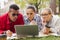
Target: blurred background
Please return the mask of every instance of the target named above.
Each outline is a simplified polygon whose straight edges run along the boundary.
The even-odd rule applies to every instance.
[[[0,0],[0,15],[2,15],[7,12],[8,12],[9,8],[10,5],[13,4],[17,4],[20,8],[20,12],[23,14],[25,14],[26,8],[27,6],[32,5],[36,7],[36,13],[37,13],[41,14],[40,13],[43,8],[51,8],[55,15],[59,15],[60,13],[60,0]]]

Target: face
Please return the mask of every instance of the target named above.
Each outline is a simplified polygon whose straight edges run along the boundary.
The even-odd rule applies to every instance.
[[[11,21],[15,22],[16,21],[19,14],[18,10],[10,9],[9,12],[9,14],[8,14]]]
[[[29,20],[32,21],[33,17],[34,19],[35,11],[34,13],[33,9],[27,9],[26,13]]]
[[[44,22],[49,22],[51,20],[52,16],[52,14],[51,14],[46,10],[45,9],[43,13],[42,11],[41,17],[42,16]]]

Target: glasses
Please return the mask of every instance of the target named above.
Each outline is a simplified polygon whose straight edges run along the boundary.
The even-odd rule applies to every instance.
[[[50,14],[48,14],[41,14],[41,16],[46,16]]]
[[[27,13],[28,16],[29,14],[32,15],[34,13]]]
[[[17,14],[13,13],[12,16],[18,16],[20,14]]]

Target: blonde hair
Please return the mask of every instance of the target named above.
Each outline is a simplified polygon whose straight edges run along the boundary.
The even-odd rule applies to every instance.
[[[46,9],[50,14],[54,14],[51,8],[45,8],[41,11],[41,15]]]

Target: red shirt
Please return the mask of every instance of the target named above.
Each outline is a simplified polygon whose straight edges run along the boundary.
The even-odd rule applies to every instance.
[[[24,25],[23,17],[20,13],[16,21],[11,23],[9,20],[9,18],[8,13],[4,15],[0,18],[0,34],[7,30],[10,30],[14,33],[15,32],[14,25]]]

